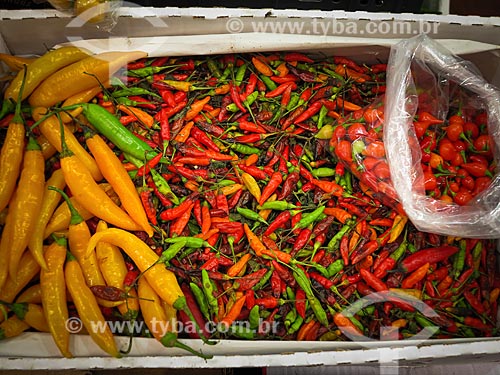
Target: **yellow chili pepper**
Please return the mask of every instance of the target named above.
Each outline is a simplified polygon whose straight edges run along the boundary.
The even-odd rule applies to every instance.
[[[101,86],[95,86],[81,92],[77,93],[70,97],[65,100],[61,107],[72,106],[76,104],[87,103],[103,90]],[[65,124],[71,122],[75,116],[76,117],[83,112],[83,107],[79,107],[75,109],[68,112],[69,113],[63,112],[61,114],[61,119]],[[102,86],[104,87],[110,87],[109,81]]]
[[[175,274],[166,268],[163,264],[159,263],[159,256],[144,242],[132,233],[116,228],[111,228],[107,230],[95,233],[91,238],[86,251],[90,253],[96,246],[101,241],[109,243],[119,247],[129,256],[139,269],[160,298],[177,310],[184,311],[189,317],[191,321],[196,322],[195,318],[187,305],[186,299],[177,281]],[[165,336],[162,340],[163,345],[177,346],[182,345],[175,340],[170,340],[165,341]],[[203,334],[200,334],[201,339],[207,344],[213,345],[215,342],[208,341]],[[201,332],[198,326],[196,329]]]
[[[9,206],[9,210],[6,225],[3,232],[1,242],[7,241],[10,248],[8,261],[9,263],[9,273],[12,278],[16,278],[19,262],[28,244],[31,233],[35,225],[36,219],[42,204],[45,179],[44,173],[45,167],[45,161],[38,145],[31,136],[24,155],[23,165],[15,194]],[[0,247],[5,246],[0,243]]]
[[[222,194],[227,196],[235,193],[244,187],[243,186],[243,185],[235,183],[235,184],[224,186],[219,189]]]
[[[82,13],[87,12],[91,12],[89,20],[91,23],[101,22],[105,19],[105,15],[109,12],[109,5],[107,1],[97,0],[75,0],[74,5],[75,14],[78,16],[82,15]]]
[[[138,293],[141,312],[144,320],[150,332],[157,340],[161,340],[167,330],[168,325],[173,324],[168,321],[166,312],[158,295],[145,278],[139,278],[138,285]],[[170,329],[170,333],[174,330]]]
[[[95,181],[100,181],[103,177],[95,161],[92,157],[82,146],[65,124],[64,127],[64,139],[69,148],[89,171]],[[60,123],[55,115],[49,117],[40,123],[38,127],[40,131],[59,152],[62,152],[62,146],[61,142],[62,136],[60,128]],[[34,108],[32,112],[32,116],[35,121],[41,120],[48,112],[47,108],[40,107],[38,108]]]
[[[11,70],[15,71],[19,71],[23,69],[25,65],[27,66],[37,59],[35,58],[29,58],[13,55],[2,53],[0,53],[0,61],[4,62]]]
[[[17,336],[31,327],[25,322],[21,320],[15,315],[9,318],[0,324],[0,340]]]
[[[68,149],[63,136],[61,158],[60,156],[61,167],[63,171],[66,182],[76,200],[85,208],[99,218],[120,228],[134,231],[138,231],[142,229],[131,217],[111,200],[103,191],[94,180],[90,173],[75,155]],[[61,133],[65,132],[62,129]]]
[[[22,303],[12,303],[4,304],[8,309],[14,313],[16,317],[28,324],[31,327],[41,332],[49,332],[48,324],[42,306],[37,304],[21,302]]]
[[[42,270],[40,273],[40,282],[42,297],[42,304],[51,334],[56,345],[64,357],[71,358],[72,354],[69,349],[70,334],[66,326],[69,315],[67,305],[66,285],[64,271],[64,266],[67,250],[67,242],[65,238],[57,238],[47,249],[45,254],[48,270]]]
[[[13,194],[20,171],[22,159],[24,154],[25,136],[25,132],[23,120],[21,116],[21,104],[19,99],[16,107],[14,116],[10,122],[7,131],[6,137],[0,152],[0,211],[2,211],[8,204]],[[23,70],[22,75],[21,87],[24,92],[25,82],[26,70]],[[21,90],[18,95],[18,100],[21,96]]]
[[[105,281],[100,271],[95,251],[87,253],[86,249],[91,236],[90,230],[86,222],[75,209],[71,204],[67,195],[62,191],[50,185],[49,189],[57,191],[64,199],[68,205],[71,213],[71,218],[67,236],[68,238],[69,249],[74,257],[78,260],[85,278],[86,283],[88,286],[101,285],[105,285]]]
[[[403,216],[398,214],[398,215],[394,218],[392,227],[390,233],[390,237],[388,241],[388,243],[393,243],[399,236],[402,232],[408,220],[408,216]]]
[[[257,201],[260,201],[261,193],[260,187],[259,187],[257,182],[254,177],[249,174],[245,172],[241,172],[241,179],[244,184],[249,192],[251,193],[251,195],[255,197]]]
[[[39,86],[42,81],[66,66],[72,64],[89,56],[89,54],[80,48],[70,46],[66,47],[62,47],[58,49],[49,51],[29,64],[24,88],[22,93],[21,100],[26,98]],[[4,94],[4,99],[12,99],[17,101],[23,78],[23,73],[20,71],[7,88]]]
[[[62,170],[56,169],[45,184],[43,199],[41,207],[29,240],[28,246],[34,257],[43,269],[47,268],[43,253],[44,231],[49,221],[61,198],[59,194],[52,190],[47,190],[48,186],[54,186],[60,189],[66,187]]]
[[[37,137],[37,141],[40,146],[43,155],[45,160],[49,159],[56,154],[57,150],[48,140],[43,134],[41,134]]]
[[[91,253],[99,242],[103,241],[119,247],[132,259],[137,266],[160,297],[173,306],[179,297],[185,297],[176,279],[175,274],[167,269],[162,264],[158,263],[159,257],[147,244],[133,234],[117,228],[111,228],[100,232],[96,232],[90,239],[87,249],[87,253]]]
[[[66,202],[67,201],[63,201],[60,206],[56,209],[45,230],[44,239],[48,237],[53,233],[63,231],[68,229],[70,222],[71,217],[71,213]],[[79,204],[74,197],[70,197],[70,202],[83,218],[85,221],[95,216]],[[98,186],[117,204],[119,204],[119,200],[115,193],[110,184],[106,183],[102,183]]]
[[[88,136],[86,140],[87,145],[94,156],[97,163],[104,176],[113,188],[121,200],[123,207],[128,213],[142,228],[151,238],[153,235],[153,229],[149,223],[145,210],[135,186],[127,171],[123,166],[123,164],[107,144],[99,135],[94,133]]]
[[[15,280],[9,277],[7,279],[3,286],[0,290],[0,295],[2,300],[9,303],[13,301],[16,297],[28,284],[35,276],[39,274],[40,270],[40,266],[29,251],[25,252],[21,259],[20,266],[18,270],[17,277]]]
[[[67,288],[71,296],[77,310],[79,317],[93,340],[102,350],[114,357],[121,357],[114,340],[114,337],[105,320],[95,297],[91,290],[86,284],[82,270],[77,260],[69,253],[65,269],[65,280]],[[96,330],[95,326],[99,324],[102,330]]]
[[[132,288],[129,289],[124,287],[124,280],[128,272],[124,258],[119,248],[111,244],[104,242],[99,242],[96,247],[97,262],[100,270],[107,285],[110,286],[125,290],[125,291],[130,297],[126,299],[126,303],[121,304],[117,306],[122,316],[130,318],[137,316],[139,309],[139,304],[136,291]],[[109,229],[105,221],[100,220],[95,231],[99,232]]]
[[[71,96],[90,88],[95,87],[96,81],[103,82],[109,80],[110,76],[127,63],[147,56],[146,53],[139,51],[131,51],[129,52],[105,52],[85,58],[59,70],[44,80],[33,92],[30,96],[29,101],[30,105],[37,106],[49,107],[67,99]]]
[[[15,301],[18,302],[23,302],[37,304],[42,304],[41,285],[39,284],[35,284],[25,290],[20,294],[18,296]]]

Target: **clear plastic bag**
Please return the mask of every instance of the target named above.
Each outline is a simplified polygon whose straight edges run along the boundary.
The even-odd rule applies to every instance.
[[[472,108],[486,111],[488,118],[488,132],[492,141],[493,157],[497,164],[500,159],[500,91],[486,81],[472,64],[454,55],[436,42],[424,35],[402,41],[392,47],[388,66],[384,118],[384,142],[390,169],[392,182],[405,211],[412,222],[419,230],[452,236],[482,238],[500,238],[500,176],[497,170],[489,187],[463,206],[433,198],[426,194],[424,187],[424,174],[421,164],[422,155],[416,136],[413,121],[417,110],[424,108],[439,118],[445,120],[451,104],[458,102],[462,109]],[[424,99],[422,92],[427,92],[428,101]]]

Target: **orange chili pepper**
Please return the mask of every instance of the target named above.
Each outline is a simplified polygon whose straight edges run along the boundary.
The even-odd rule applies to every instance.
[[[257,57],[253,56],[255,57],[252,57],[252,63],[257,70],[258,71],[265,76],[270,77],[274,75],[274,74],[272,70],[267,64]]]
[[[121,111],[131,116],[135,116],[140,123],[144,125],[148,128],[152,127],[154,123],[154,118],[148,113],[143,110],[136,107],[131,107],[126,105],[120,104],[118,104],[116,108]]]
[[[189,137],[191,130],[194,125],[194,123],[193,121],[189,121],[179,132],[175,137],[174,140],[177,142],[184,143]]]
[[[246,253],[232,266],[228,269],[227,274],[228,276],[233,277],[237,276],[244,268],[247,264],[250,259],[251,259],[251,255],[250,253]]]
[[[184,118],[185,118],[186,121],[189,121],[193,119],[202,111],[204,106],[209,102],[211,98],[209,95],[204,98],[196,101],[192,103]]]
[[[239,298],[237,299],[229,310],[224,316],[220,322],[220,324],[222,324],[228,327],[237,319],[245,303],[246,299],[246,295],[244,294]]]

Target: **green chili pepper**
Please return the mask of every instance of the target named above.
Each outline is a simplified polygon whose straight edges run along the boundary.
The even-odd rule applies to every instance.
[[[295,293],[293,289],[289,286],[287,286],[286,289],[286,295],[288,299],[292,301],[295,300]]]
[[[261,150],[255,147],[239,143],[232,143],[230,147],[230,148],[236,152],[247,155],[254,154],[260,154]]]
[[[270,268],[259,281],[257,284],[252,287],[252,290],[256,291],[262,289],[264,285],[265,285],[272,275],[273,271],[273,268]]]
[[[327,268],[328,276],[326,277],[332,277],[339,273],[344,267],[344,261],[341,259],[337,259],[337,260],[330,264]]]
[[[255,331],[251,329],[245,325],[232,324],[231,326],[230,324],[229,330],[230,334],[242,339],[252,340],[255,339]]]
[[[325,326],[328,326],[328,320],[327,315],[320,302],[314,294],[309,280],[302,269],[298,267],[293,267],[293,275],[296,281],[299,285],[304,291],[310,306],[314,313],[318,321]]]
[[[150,104],[154,102],[140,102],[129,99],[128,97],[123,96],[121,97],[116,98],[116,102],[123,105],[133,107],[137,106],[141,104]]]
[[[156,155],[152,148],[145,142],[134,135],[127,127],[123,126],[117,118],[100,105],[91,103],[82,103],[84,104],[79,104],[75,107],[81,106],[83,109],[83,113],[89,122],[93,125],[96,130],[104,136],[122,151],[140,160],[153,157]]]
[[[170,245],[167,249],[163,251],[158,261],[158,262],[163,263],[167,263],[176,256],[181,249],[185,247],[186,243],[186,241],[185,240],[181,240]]]
[[[172,191],[166,179],[158,172],[154,169],[152,168],[150,171],[153,181],[155,184],[159,192],[164,195],[176,205],[180,203],[179,199]]]
[[[460,240],[459,243],[459,252],[455,254],[453,264],[453,274],[455,279],[457,279],[460,275],[463,269],[465,264],[466,248],[466,240]]]
[[[226,67],[222,73],[221,78],[220,76],[219,81],[223,82],[224,81],[228,78],[231,73],[233,69],[233,65],[231,63],[230,65]]]
[[[304,320],[301,316],[297,314],[295,321],[291,325],[288,329],[287,332],[288,334],[292,334],[298,331],[302,325],[304,321]]]
[[[324,121],[326,116],[329,111],[328,108],[323,105],[320,110],[317,123],[317,128],[320,129],[323,127]]]
[[[324,67],[321,69],[328,75],[338,80],[343,83],[345,83],[345,81],[344,77],[334,71]]]
[[[286,105],[286,110],[289,111],[293,110],[297,105],[298,104],[300,99],[300,95],[298,93],[294,92],[291,95],[290,100],[287,106]]]
[[[332,238],[329,242],[327,246],[328,251],[331,252],[337,250],[340,243],[340,241],[344,235],[348,233],[352,228],[354,226],[354,222],[353,220],[349,220],[344,225]]]
[[[247,97],[242,103],[243,106],[248,108],[250,106],[255,102],[259,95],[259,91],[255,91],[250,94]],[[234,113],[235,112],[239,111],[239,109],[235,103],[231,103],[225,107],[227,110]]]
[[[303,215],[303,216],[299,222],[295,225],[294,229],[300,228],[301,229],[305,228],[311,224],[313,224],[322,215],[325,208],[325,206],[320,206],[311,212]]]
[[[336,174],[335,170],[331,168],[321,167],[322,168],[312,169],[312,173],[314,177],[319,178],[324,177],[328,177],[335,176]]]
[[[258,221],[263,223],[267,225],[268,224],[266,220],[261,217],[258,213],[250,209],[239,207],[237,207],[237,212],[241,215],[246,218],[254,221]]]
[[[260,73],[259,77],[263,82],[267,88],[271,91],[277,88],[277,86],[275,82],[273,81],[268,77],[261,74]]]
[[[127,74],[132,77],[145,78],[161,72],[167,69],[177,68],[174,64],[173,66],[150,66],[142,68],[127,71]]]
[[[238,67],[238,68],[235,75],[234,81],[236,85],[236,86],[240,86],[243,81],[245,75],[247,70],[247,63],[245,63]]]
[[[284,319],[284,324],[287,331],[296,319],[298,314],[295,308],[294,308],[288,312]]]
[[[260,309],[258,305],[254,305],[250,311],[249,316],[250,329],[255,329],[259,327],[260,321]]]
[[[122,97],[130,96],[147,95],[160,99],[161,99],[161,96],[156,93],[141,87],[132,87],[128,88],[125,88],[111,92],[111,96],[115,98]]]
[[[217,62],[211,59],[207,59],[209,60],[206,60],[207,66],[209,70],[212,75],[213,76],[219,79],[219,77],[220,79],[222,74],[218,66]]]
[[[185,243],[184,247],[185,246],[191,248],[195,248],[210,247],[210,244],[206,241],[201,238],[195,237],[190,237],[180,236],[178,237],[171,238],[167,238],[163,241],[166,243],[172,243],[172,244],[180,242]]]
[[[214,295],[214,287],[206,269],[202,269],[201,276],[202,274],[202,289],[205,296],[208,302],[209,307],[211,311],[212,315],[216,317],[218,314],[219,308],[217,299]]]
[[[477,277],[478,276],[481,259],[481,257],[483,250],[482,242],[480,240],[474,247],[472,250],[473,266],[473,277]]]
[[[192,292],[197,302],[201,312],[207,321],[210,320],[210,315],[209,308],[206,297],[205,296],[201,288],[196,284],[192,282],[189,284]]]
[[[262,205],[257,208],[264,210],[269,210],[267,209],[274,210],[283,211],[293,209],[299,208],[300,207],[286,201],[267,201]]]

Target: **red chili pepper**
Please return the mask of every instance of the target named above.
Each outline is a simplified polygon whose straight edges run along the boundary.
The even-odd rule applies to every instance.
[[[136,283],[137,279],[139,276],[139,271],[135,269],[130,269],[132,270],[128,270],[123,282],[124,287],[128,287],[132,286]]]
[[[231,82],[230,85],[230,95],[231,99],[233,102],[238,108],[242,113],[246,113],[247,111],[242,102],[240,95],[238,91],[238,86]]]
[[[265,96],[267,98],[273,98],[283,94],[289,87],[291,91],[292,90],[296,88],[297,88],[297,86],[295,82],[285,82],[280,85],[275,89],[266,93]]]
[[[446,267],[442,267],[436,270],[427,275],[426,280],[430,281],[434,281],[435,280],[440,281],[446,277],[449,273],[449,269]]]
[[[314,272],[309,272],[309,274],[310,278],[316,281],[326,289],[330,289],[334,284],[334,282],[323,276],[318,273]]]
[[[476,177],[482,177],[486,176],[491,177],[493,176],[491,172],[489,171],[487,166],[480,162],[472,162],[468,163],[465,163],[461,164],[461,168],[465,169],[468,172],[473,176]]]
[[[279,302],[278,298],[269,296],[270,297],[266,297],[260,298],[255,299],[255,304],[260,306],[266,309],[272,309],[277,307],[279,303]]]
[[[268,236],[275,232],[277,229],[281,228],[285,228],[286,224],[290,221],[291,215],[290,211],[286,210],[287,211],[282,211],[269,225],[267,229],[265,231],[263,235]]]
[[[179,204],[178,206],[171,208],[165,210],[160,213],[160,218],[163,220],[167,221],[175,219],[179,217],[186,211],[191,207],[194,206],[194,200],[197,199],[198,194],[193,193],[192,195],[187,197],[184,201]]]
[[[243,277],[242,277],[237,280],[238,285],[238,290],[244,291],[253,288],[264,276],[267,272],[269,270],[265,268],[261,268],[256,271],[252,273],[248,274]]]
[[[137,176],[142,176],[147,174],[150,172],[151,168],[153,168],[160,163],[160,161],[163,156],[164,155],[160,152],[154,157],[148,161],[145,165],[138,169]]]
[[[283,179],[282,178],[282,174],[279,172],[274,172],[271,176],[269,180],[263,190],[262,189],[261,198],[258,205],[260,205],[264,204],[271,195],[274,194],[277,189],[281,183]]]
[[[151,140],[145,137],[140,134],[134,132],[133,134],[138,138],[147,143],[150,147],[155,148],[160,146]]]
[[[200,269],[204,269],[214,271],[218,268],[219,264],[219,259],[214,256],[213,256],[200,266]]]
[[[160,192],[154,182],[153,182],[151,178],[147,179],[147,186],[154,190],[153,191],[155,195],[159,200],[163,207],[169,207],[173,206],[173,204],[165,195]]]
[[[333,59],[334,63],[338,65],[344,65],[350,69],[351,69],[359,73],[365,73],[368,69],[360,66],[352,60],[348,58],[340,56],[334,56]]]
[[[458,247],[452,246],[443,246],[439,247],[422,249],[410,255],[404,259],[401,263],[400,267],[403,272],[411,272],[422,266],[426,263],[437,263],[446,259],[457,252],[459,251]]]
[[[274,268],[278,273],[280,277],[285,283],[291,287],[293,287],[297,284],[291,272],[286,268],[276,261],[272,259],[272,264]]]
[[[292,249],[290,253],[294,257],[299,251],[305,247],[311,238],[312,231],[311,228],[305,228],[301,230],[300,231],[297,237],[295,237],[294,243]]]
[[[389,290],[387,286],[382,280],[378,278],[369,271],[365,269],[360,269],[360,274],[361,276],[365,281],[368,285],[377,291],[382,291]]]
[[[465,298],[470,305],[477,313],[481,315],[485,313],[486,311],[485,307],[483,305],[477,296],[475,295],[469,290],[464,290],[463,294]]]
[[[306,315],[306,303],[307,301],[305,293],[302,289],[299,288],[296,293],[295,298],[295,307],[299,316],[300,316],[304,319]]]
[[[278,298],[280,296],[282,287],[282,281],[277,271],[275,270],[274,270],[271,276],[270,283],[271,281],[271,289],[274,297]]]
[[[293,173],[289,173],[283,184],[282,189],[280,193],[277,198],[279,200],[283,200],[287,198],[291,195],[295,188],[296,184],[300,179],[299,173],[295,172],[291,172]]]
[[[287,62],[299,62],[312,63],[315,61],[310,58],[304,54],[299,52],[288,52],[283,58],[283,60]]]
[[[155,208],[152,203],[151,196],[151,189],[144,187],[140,189],[140,191],[139,195],[147,216],[150,223],[154,225],[157,225],[157,213]]]
[[[200,130],[197,126],[193,126],[191,130],[191,136],[196,139],[196,140],[202,144],[215,152],[220,152],[220,149],[204,131]]]
[[[264,171],[258,167],[254,165],[247,166],[243,164],[238,164],[238,168],[249,174],[253,177],[258,180],[265,180],[269,178],[268,174]]]
[[[375,240],[370,240],[372,241],[367,242],[363,247],[356,251],[351,255],[351,264],[356,264],[368,256],[374,253],[380,247],[379,243]]]

